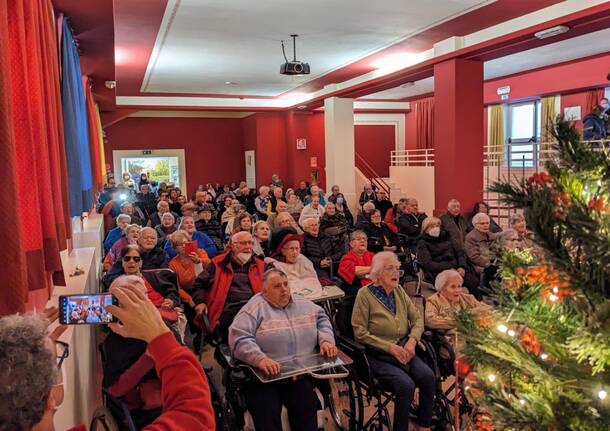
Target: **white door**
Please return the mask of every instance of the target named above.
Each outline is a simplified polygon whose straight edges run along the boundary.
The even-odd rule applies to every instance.
[[[256,179],[255,154],[255,150],[246,150],[245,154],[246,181],[249,188],[256,188]]]

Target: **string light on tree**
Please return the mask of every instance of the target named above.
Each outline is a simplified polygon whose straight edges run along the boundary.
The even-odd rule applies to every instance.
[[[605,400],[607,396],[607,392],[603,389],[598,392],[598,398],[603,401],[604,400]]]
[[[508,327],[506,325],[502,324],[499,324],[497,330],[498,328],[498,331],[502,333],[506,333],[508,331]]]
[[[488,375],[488,379],[492,384],[496,379],[496,375],[492,373]]]

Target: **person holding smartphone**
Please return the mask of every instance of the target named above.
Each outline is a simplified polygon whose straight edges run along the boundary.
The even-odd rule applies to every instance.
[[[163,321],[158,311],[141,289],[129,284],[118,283],[110,289],[121,305],[109,307],[109,311],[121,321],[108,325],[113,332],[125,338],[141,340],[145,345],[145,353],[151,360],[162,384],[163,413],[150,424],[142,429],[146,431],[177,430],[215,430],[215,422],[208,383],[200,364],[192,352],[178,343]],[[64,399],[60,370],[65,354],[59,355],[58,330],[48,333],[44,315],[13,315],[0,318],[0,362],[5,370],[5,382],[0,389],[0,404],[7,407],[0,410],[0,423],[7,429],[20,429],[34,431],[54,431],[53,416]]]

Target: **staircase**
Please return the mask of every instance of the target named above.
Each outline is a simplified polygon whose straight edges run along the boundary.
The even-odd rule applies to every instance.
[[[363,189],[365,184],[371,184],[378,190],[384,190],[393,203],[397,203],[399,199],[407,197],[405,193],[394,183],[388,178],[381,177],[369,163],[359,154],[355,152],[355,158],[356,184],[357,196]]]

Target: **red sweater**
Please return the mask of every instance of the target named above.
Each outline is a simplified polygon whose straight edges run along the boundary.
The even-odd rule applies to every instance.
[[[187,348],[179,344],[171,332],[167,332],[153,340],[148,346],[148,353],[153,359],[159,377],[162,383],[163,413],[151,424],[144,428],[145,431],[215,430],[215,418],[211,403],[211,397],[207,379],[200,364],[194,354]]]

